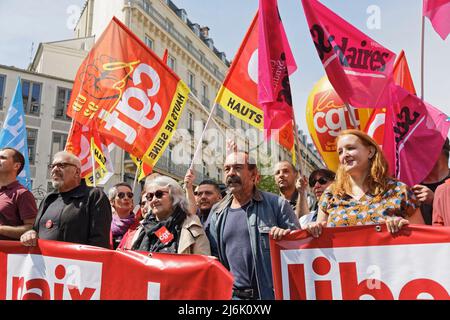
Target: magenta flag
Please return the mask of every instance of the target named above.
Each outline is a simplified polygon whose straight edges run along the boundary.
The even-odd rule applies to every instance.
[[[419,183],[423,181],[431,171],[437,161],[450,128],[450,122],[446,121],[447,117],[444,113],[399,86],[393,86],[391,89],[393,104],[388,109],[386,113],[385,133],[383,145],[383,150],[389,163],[390,168],[390,172],[393,176],[411,186]]]
[[[293,119],[293,112],[291,92],[289,80],[289,75],[293,73],[297,68],[278,10],[277,0],[260,0],[259,5],[258,28],[258,102],[263,107],[264,113],[264,125],[266,137],[270,137],[271,130],[276,129],[280,129]]]
[[[310,30],[311,35],[319,56],[329,79],[335,90],[344,102],[359,108],[383,108],[390,104],[389,86],[393,82],[392,75],[396,54],[381,45],[343,19],[332,11],[316,0],[301,0]]]
[[[431,22],[433,27],[442,39],[445,40],[450,32],[450,0],[423,0],[423,15],[429,18]]]

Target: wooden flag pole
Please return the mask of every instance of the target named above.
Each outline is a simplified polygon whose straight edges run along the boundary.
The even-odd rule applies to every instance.
[[[96,180],[95,163],[93,143],[93,137],[91,137],[90,145],[91,151],[91,158],[92,166],[93,182],[93,186],[96,187]]]

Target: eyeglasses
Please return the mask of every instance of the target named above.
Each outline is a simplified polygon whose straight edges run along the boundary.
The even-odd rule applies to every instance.
[[[312,189],[318,181],[320,185],[324,185],[329,182],[329,180],[323,177],[322,177],[318,179],[313,179],[309,181],[309,184]]]
[[[168,191],[157,190],[155,193],[148,192],[145,197],[146,197],[147,201],[152,201],[154,195],[157,199],[161,199],[165,193],[168,193]]]
[[[51,171],[52,170],[56,167],[59,169],[64,169],[70,166],[77,167],[77,165],[71,163],[65,162],[62,162],[58,163],[53,163],[48,165],[48,167]]]
[[[132,199],[134,195],[132,192],[119,192],[117,195],[118,198],[121,199],[125,198],[126,195],[129,199]]]

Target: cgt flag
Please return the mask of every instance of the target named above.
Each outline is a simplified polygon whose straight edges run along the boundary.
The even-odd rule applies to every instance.
[[[446,121],[448,116],[439,110],[399,86],[391,87],[394,102],[391,107],[387,108],[384,134],[383,151],[389,164],[390,172],[393,176],[411,186],[422,182],[431,171],[438,159],[450,128],[450,123]]]
[[[395,84],[403,88],[413,95],[416,95],[416,92],[412,78],[408,64],[404,51],[402,50],[398,56],[394,68],[393,75]],[[383,145],[385,132],[385,127],[384,127],[386,116],[386,108],[381,109],[375,109],[370,118],[364,130],[368,134],[381,146]]]
[[[110,152],[114,149],[115,145],[99,135],[95,128],[90,128],[74,121],[73,121],[67,142],[65,148],[65,150],[74,154],[80,159],[82,167],[81,168],[81,175],[85,180],[87,185],[92,186],[94,185],[94,173],[92,169],[92,155],[94,155],[95,171],[95,184],[102,185],[106,184],[110,177],[114,174],[114,170],[110,156]]]
[[[149,165],[153,167],[159,159],[167,146],[177,126],[188,97],[189,89],[185,83],[168,67],[138,38],[118,20],[114,17],[105,31],[87,56],[77,73],[68,110],[68,115],[81,124],[91,128],[96,127],[100,135],[105,137]]]
[[[431,22],[433,27],[442,39],[445,40],[450,32],[450,0],[423,0],[423,15],[429,18]]]
[[[21,79],[19,78],[17,82],[16,89],[5,119],[0,135],[0,148],[11,147],[21,152],[25,159],[24,168],[18,176],[17,179],[22,185],[31,190],[31,182],[29,160],[27,141],[27,135],[25,121],[25,117],[23,105]]]
[[[216,97],[215,103],[221,106],[231,114],[236,117],[261,130],[265,129],[266,116],[258,99],[258,79],[259,75],[258,66],[258,14],[256,14],[248,30],[224,81]],[[290,151],[294,146],[293,127],[292,122],[283,124],[278,133],[274,138],[277,142]]]
[[[338,94],[344,102],[358,108],[383,108],[390,104],[389,86],[392,82],[392,74],[395,58],[395,54],[372,39],[333,12],[316,0],[302,0],[304,10],[309,26],[312,38],[322,63],[330,81]]]

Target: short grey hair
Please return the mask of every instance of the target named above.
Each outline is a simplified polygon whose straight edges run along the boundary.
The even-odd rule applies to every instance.
[[[124,182],[120,182],[122,183],[118,183],[109,189],[108,194],[108,199],[111,201],[115,199],[118,193],[118,187],[123,186],[129,188],[131,192],[132,190],[132,188],[128,183]]]
[[[76,165],[78,169],[81,169],[81,162],[79,158],[73,154],[69,152],[65,151],[62,151],[58,152],[54,155],[53,160],[57,157],[63,156],[68,158],[70,163]]]
[[[188,207],[188,203],[184,192],[181,186],[173,179],[169,177],[165,176],[159,176],[151,180],[145,182],[144,190],[147,192],[148,188],[154,186],[165,187],[169,187],[169,196],[170,196],[174,206],[179,205],[181,209],[187,213],[189,211]]]

